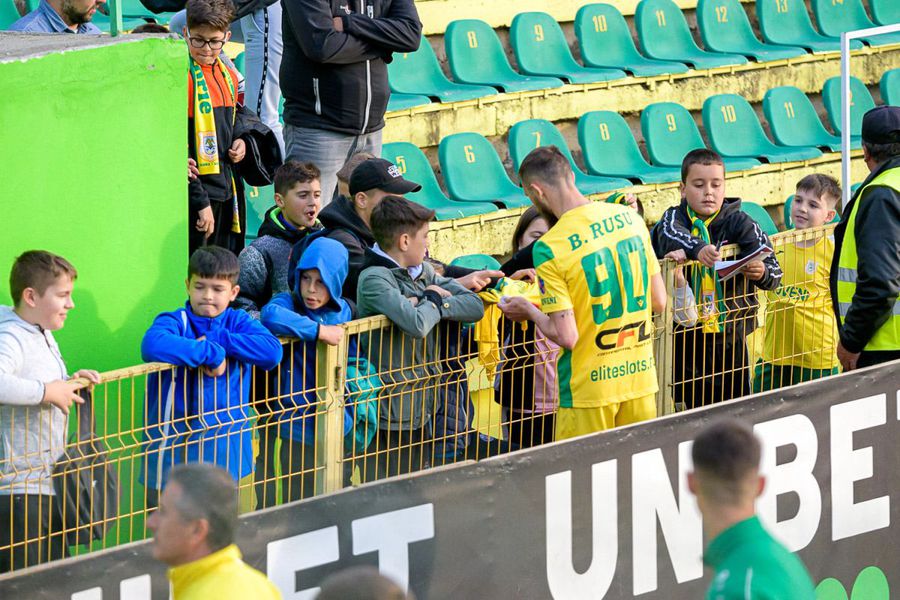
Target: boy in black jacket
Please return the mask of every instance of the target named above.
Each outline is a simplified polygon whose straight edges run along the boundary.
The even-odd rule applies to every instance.
[[[772,248],[767,236],[753,219],[740,210],[741,199],[725,197],[725,173],[722,158],[712,150],[698,149],[688,153],[682,162],[681,205],[667,209],[650,234],[657,256],[665,256],[679,261],[696,260],[702,264],[688,267],[687,276],[699,305],[700,318],[694,327],[676,326],[674,389],[675,402],[681,402],[688,408],[736,398],[748,394],[750,389],[747,362],[746,337],[755,329],[757,308],[756,289],[771,290],[778,287],[782,273],[773,253],[747,264],[736,277],[721,283],[714,271],[715,262],[722,258],[717,247],[722,244],[738,244],[738,258],[748,256],[764,246]]]

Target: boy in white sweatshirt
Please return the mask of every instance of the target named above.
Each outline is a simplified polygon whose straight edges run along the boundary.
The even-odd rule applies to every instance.
[[[69,407],[73,402],[82,403],[78,391],[85,385],[71,380],[52,332],[63,327],[68,313],[74,306],[71,295],[77,273],[74,267],[62,257],[43,251],[29,251],[18,257],[13,265],[10,276],[10,293],[15,306],[0,306],[0,525],[0,573],[64,557],[66,550],[51,477],[54,464],[65,450]],[[82,370],[71,376],[99,383],[100,377],[96,371]]]

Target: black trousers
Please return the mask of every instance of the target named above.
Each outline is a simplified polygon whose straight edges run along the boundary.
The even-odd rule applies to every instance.
[[[858,360],[857,367],[860,368],[871,366],[888,362],[893,360],[900,359],[900,350],[892,351],[864,351],[860,355]]]
[[[529,413],[510,411],[509,430],[509,442],[520,448],[529,448],[554,441],[555,413]]]
[[[677,330],[674,342],[674,402],[682,403],[685,409],[703,406],[744,396],[750,394],[750,377],[745,339],[741,336],[730,333],[704,333],[698,328]]]
[[[230,200],[223,202],[215,201],[209,202],[212,210],[215,223],[212,235],[208,238],[204,238],[204,234],[196,230],[196,223],[199,215],[198,211],[189,210],[189,253],[191,254],[198,248],[206,245],[223,247],[231,251],[237,256],[244,247],[246,231],[246,210],[244,201],[239,193],[239,217],[241,225],[241,233],[232,233],[232,227],[234,211],[234,201]]]
[[[366,456],[357,462],[361,464],[361,476],[363,481],[367,482],[379,480],[398,475],[410,473],[429,468],[431,464],[434,444],[426,432],[426,428],[416,430],[404,431],[393,431],[379,430],[366,450]]]
[[[62,523],[55,502],[55,496],[30,494],[17,494],[13,495],[0,495],[0,574],[66,557],[68,553],[64,538]]]

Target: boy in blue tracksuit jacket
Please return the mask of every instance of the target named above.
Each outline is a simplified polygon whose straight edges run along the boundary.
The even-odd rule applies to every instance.
[[[197,249],[190,259],[187,286],[189,299],[184,308],[158,315],[144,336],[141,347],[143,360],[170,363],[178,367],[148,376],[145,409],[146,428],[145,441],[146,464],[141,476],[148,493],[147,506],[156,506],[168,472],[174,465],[187,462],[203,462],[216,464],[226,469],[238,481],[253,472],[253,454],[248,407],[252,365],[268,370],[278,365],[283,354],[280,341],[245,312],[228,307],[238,294],[239,263],[237,257],[228,250],[211,246]]]
[[[280,458],[283,481],[283,501],[292,501],[312,495],[314,482],[314,447],[316,436],[316,348],[318,340],[334,346],[341,342],[344,332],[339,325],[352,320],[354,310],[349,302],[340,295],[349,267],[349,256],[344,244],[323,236],[312,241],[302,254],[290,279],[294,284],[293,291],[278,294],[263,308],[260,318],[262,324],[274,334],[299,338],[300,342],[294,343],[292,356],[286,356],[276,382],[279,408],[272,416],[277,425],[277,434],[282,440]],[[258,472],[270,470],[274,457],[259,456],[257,463]],[[345,412],[345,433],[353,427],[352,412]],[[263,505],[273,505],[274,490],[269,491]],[[351,337],[349,356],[355,356],[355,339]]]

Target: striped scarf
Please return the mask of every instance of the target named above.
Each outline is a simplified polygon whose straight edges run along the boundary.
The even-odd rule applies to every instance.
[[[722,297],[722,288],[714,269],[701,264],[693,266],[691,280],[691,287],[698,301],[698,305],[703,333],[717,333],[721,331],[725,316],[726,310]],[[719,210],[705,220],[698,216],[690,207],[686,205],[687,213],[692,222],[691,236],[702,238],[706,245],[712,244],[708,228],[718,215]]]

